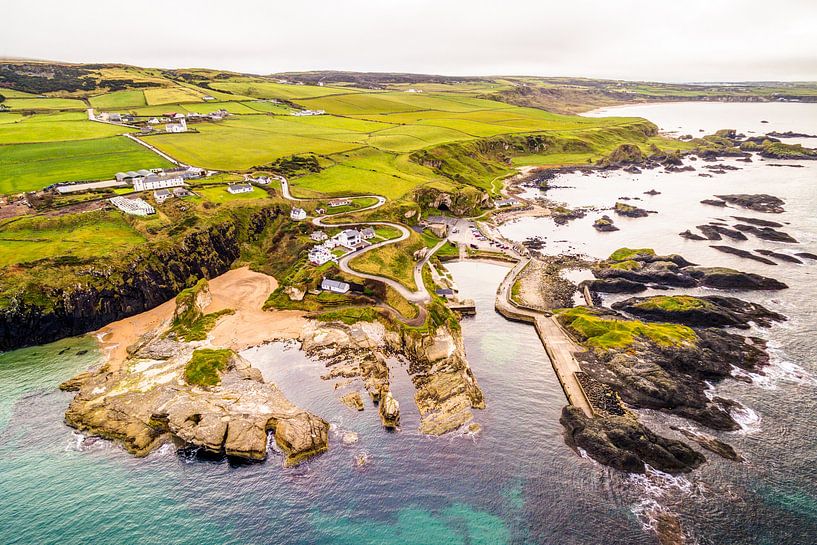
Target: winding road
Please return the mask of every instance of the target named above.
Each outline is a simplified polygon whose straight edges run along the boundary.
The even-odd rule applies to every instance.
[[[443,240],[427,252],[426,256],[415,265],[413,271],[414,280],[417,287],[417,291],[410,290],[400,283],[387,277],[360,272],[353,269],[349,266],[349,261],[367,252],[408,239],[411,231],[405,226],[397,223],[377,221],[366,222],[326,223],[325,219],[347,214],[352,212],[340,212],[336,214],[328,214],[312,218],[312,224],[319,227],[342,228],[366,225],[385,226],[397,229],[401,233],[399,237],[372,244],[349,253],[341,257],[338,261],[339,268],[344,272],[361,278],[379,281],[385,283],[399,293],[404,298],[413,303],[423,303],[429,301],[431,297],[426,288],[422,278],[422,270],[428,261],[442,246],[447,240]],[[291,194],[288,182],[285,177],[278,177],[284,198],[296,202],[308,202],[318,200],[313,198],[296,198]],[[385,197],[378,195],[357,195],[339,198],[376,198],[377,202],[369,206],[353,211],[360,212],[375,209],[384,205],[387,201]]]

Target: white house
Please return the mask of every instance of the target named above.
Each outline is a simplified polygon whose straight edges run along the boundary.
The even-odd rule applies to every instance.
[[[326,241],[328,239],[328,235],[325,232],[321,231],[315,231],[310,234],[310,237],[313,241],[320,242]]]
[[[235,184],[228,184],[227,191],[232,194],[249,193],[253,191],[253,186],[248,183],[239,183]]]
[[[375,233],[374,229],[370,227],[366,227],[360,231],[360,234],[363,240],[369,240],[375,237]]]
[[[308,259],[313,265],[320,266],[332,260],[333,257],[330,251],[324,247],[320,245],[312,247],[308,254]]]
[[[327,291],[335,293],[344,294],[348,292],[351,286],[347,283],[331,279],[323,278],[321,285],[321,289]]]
[[[165,125],[165,129],[167,133],[181,133],[187,131],[187,124],[186,120],[182,117],[178,123],[173,123]],[[176,115],[182,115],[181,113]]]
[[[360,245],[362,241],[361,235],[359,231],[352,229],[345,229],[333,237],[338,244],[352,250],[356,249],[358,245]]]
[[[307,215],[305,210],[301,208],[293,208],[290,215],[291,219],[297,221],[301,221],[306,219]]]
[[[160,189],[153,192],[153,196],[157,203],[158,204],[162,204],[168,199],[174,195],[167,189]]]
[[[152,118],[148,120],[148,124],[152,125],[156,125],[160,123],[159,119],[155,117]]]
[[[118,197],[110,198],[110,202],[120,210],[128,214],[140,216],[146,216],[151,214],[155,214],[155,208],[140,198],[128,198],[120,196]]]
[[[333,199],[328,202],[328,207],[332,208],[350,205],[351,204],[351,200],[349,199],[343,198],[339,198],[337,199]]]
[[[517,204],[518,203],[517,199],[509,198],[507,199],[495,201],[495,206],[498,208],[513,206]]]
[[[324,241],[323,246],[330,250],[331,250],[338,246],[338,245],[337,241],[333,238],[328,238],[328,239]]]
[[[133,178],[133,187],[135,191],[141,191],[163,189],[183,186],[184,182],[184,178],[180,175],[161,175],[151,174],[142,178]]]

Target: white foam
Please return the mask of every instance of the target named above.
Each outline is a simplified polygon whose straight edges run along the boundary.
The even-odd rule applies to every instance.
[[[738,424],[741,428],[741,431],[746,434],[750,434],[755,433],[760,430],[760,426],[761,416],[752,409],[741,404],[739,407],[733,407],[730,411],[730,415]]]

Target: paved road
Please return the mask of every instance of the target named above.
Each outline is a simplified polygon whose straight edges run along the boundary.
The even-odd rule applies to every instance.
[[[313,218],[312,222],[314,226],[341,228],[365,225],[375,225],[392,227],[400,231],[400,237],[376,243],[354,251],[342,256],[338,261],[339,268],[346,273],[362,278],[380,281],[395,289],[402,296],[409,301],[415,303],[423,303],[429,301],[431,297],[422,280],[422,269],[430,258],[446,241],[442,241],[429,251],[425,258],[420,261],[415,265],[413,273],[417,291],[410,290],[397,281],[383,276],[364,273],[354,270],[348,264],[351,259],[378,248],[405,240],[411,235],[410,230],[402,224],[376,221],[371,222],[325,223],[326,219],[352,212],[341,212],[343,213],[325,215]],[[318,199],[297,198],[292,196],[288,182],[284,177],[278,177],[281,183],[282,195],[286,199],[298,202],[314,201]],[[359,212],[374,209],[384,205],[387,201],[385,197],[378,195],[357,195],[344,198],[376,198],[377,202],[367,207],[352,211]]]

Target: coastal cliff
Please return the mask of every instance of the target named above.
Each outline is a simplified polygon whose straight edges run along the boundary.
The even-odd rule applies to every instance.
[[[58,263],[46,264],[44,268],[48,275],[40,278],[34,273],[26,283],[4,291],[0,302],[0,351],[45,343],[95,330],[110,322],[148,310],[170,299],[200,278],[211,278],[227,271],[240,255],[242,243],[255,239],[280,212],[276,207],[259,209],[246,217],[229,216],[204,228],[194,230],[178,239],[147,244],[125,257],[71,266]],[[51,283],[49,277],[61,281]]]

